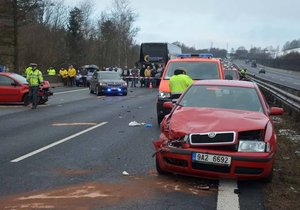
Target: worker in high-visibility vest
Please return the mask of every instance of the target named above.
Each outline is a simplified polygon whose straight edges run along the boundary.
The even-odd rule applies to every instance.
[[[36,109],[38,101],[38,96],[39,86],[43,81],[43,77],[41,72],[38,68],[37,70],[37,64],[32,64],[32,69],[28,72],[27,76],[27,80],[29,84],[29,97],[32,102],[32,109]]]
[[[75,77],[77,73],[76,69],[72,66],[74,65],[70,65],[68,69],[68,71],[69,85],[67,86],[74,86],[75,84]]]
[[[59,72],[60,77],[62,78],[62,83],[63,81],[64,86],[67,86],[68,82],[68,72],[65,68],[61,68]]]
[[[52,67],[50,67],[47,71],[49,76],[55,76],[56,74],[56,70]]]
[[[183,68],[178,68],[174,71],[174,75],[170,78],[169,82],[169,86],[171,94],[173,95],[177,95],[183,93],[193,82],[193,80],[186,74],[186,70]]]

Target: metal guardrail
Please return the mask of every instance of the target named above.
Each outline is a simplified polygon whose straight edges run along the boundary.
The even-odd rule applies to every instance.
[[[296,114],[298,119],[300,119],[300,103],[299,90],[294,89],[280,84],[275,83],[275,82],[256,77],[254,74],[248,73],[247,77],[252,81],[256,82],[258,85],[260,87],[267,91],[270,94],[280,101],[281,103],[282,104],[290,108]],[[241,69],[240,67],[236,65],[239,71]]]

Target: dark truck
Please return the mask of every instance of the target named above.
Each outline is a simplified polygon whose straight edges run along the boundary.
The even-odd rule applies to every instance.
[[[141,66],[143,65],[147,66],[148,65],[156,65],[160,64],[164,67],[168,61],[173,58],[176,58],[177,55],[182,53],[182,51],[180,47],[176,45],[168,43],[142,43],[140,49],[140,57],[139,62]]]

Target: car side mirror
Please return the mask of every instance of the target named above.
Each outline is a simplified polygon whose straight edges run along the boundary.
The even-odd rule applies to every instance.
[[[168,101],[163,103],[163,107],[167,109],[172,109],[173,107],[173,102],[172,101]]]
[[[283,108],[275,107],[271,107],[270,110],[270,115],[282,115],[284,112]]]

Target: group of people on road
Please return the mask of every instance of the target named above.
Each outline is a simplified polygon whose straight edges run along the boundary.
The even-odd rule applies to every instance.
[[[59,71],[59,75],[62,79],[63,85],[66,87],[71,87],[76,85],[76,81],[75,78],[77,74],[77,72],[73,65],[70,65],[68,68],[68,70],[62,67]]]

